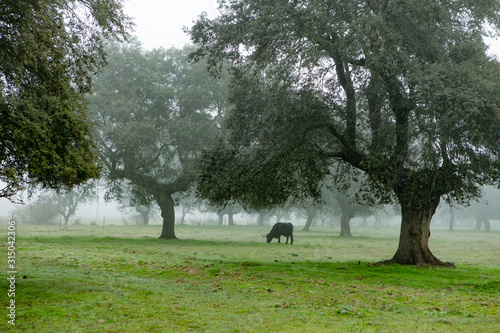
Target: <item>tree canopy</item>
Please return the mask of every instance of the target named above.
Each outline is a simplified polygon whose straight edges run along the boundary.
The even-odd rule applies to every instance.
[[[490,31],[500,32],[500,3],[496,1],[401,1],[251,0],[237,1],[229,0],[220,3],[221,16],[211,20],[202,15],[191,30],[192,39],[199,47],[193,58],[208,56],[211,68],[215,70],[221,59],[231,59],[237,73],[249,73],[242,68],[253,68],[255,75],[241,74],[231,94],[235,108],[229,120],[235,130],[228,143],[207,154],[201,172],[205,181],[201,189],[222,182],[205,193],[221,201],[237,199],[259,205],[285,202],[289,194],[319,196],[319,187],[324,176],[333,173],[339,181],[360,171],[366,174],[366,183],[372,194],[383,202],[392,197],[401,204],[402,222],[399,249],[390,262],[423,265],[451,265],[436,258],[428,248],[430,221],[442,197],[463,203],[478,195],[480,186],[499,183],[500,176],[500,63],[487,56],[483,37]],[[255,186],[237,185],[242,181]],[[221,168],[217,175],[210,172]]]
[[[163,219],[163,230],[160,238],[176,238],[174,229],[175,219],[173,194],[180,192],[187,191],[195,179],[195,164],[201,154],[201,150],[215,143],[217,138],[217,124],[214,117],[221,103],[216,97],[219,85],[205,70],[205,66],[201,64],[190,64],[185,60],[190,49],[157,49],[145,52],[137,41],[124,45],[114,45],[110,51],[110,64],[96,79],[95,93],[89,97],[95,121],[100,125],[96,135],[100,156],[105,168],[105,173],[110,182],[110,195],[119,199],[123,191],[131,191],[134,202],[148,206],[154,200],[160,208]]]
[[[2,95],[0,101],[0,179],[6,185],[0,192],[1,197],[11,197],[29,183],[39,183],[48,188],[56,188],[81,184],[88,179],[98,177],[99,171],[91,134],[91,125],[87,115],[84,95],[90,91],[93,74],[105,65],[104,43],[108,38],[124,38],[130,26],[129,20],[123,13],[122,0],[96,0],[60,1],[38,0],[33,1],[19,0],[7,0],[0,3],[0,89]]]

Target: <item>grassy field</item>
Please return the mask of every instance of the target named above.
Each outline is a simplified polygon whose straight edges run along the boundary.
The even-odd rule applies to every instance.
[[[270,229],[256,226],[178,226],[176,230],[179,240],[159,240],[160,226],[139,227],[133,226],[72,226],[65,230],[53,227],[17,226],[16,253],[17,278],[16,293],[16,327],[7,323],[8,287],[6,268],[1,272],[3,291],[1,296],[3,312],[0,331],[51,332],[371,332],[500,332],[500,232],[489,233],[459,229],[451,233],[445,230],[434,230],[430,242],[431,249],[442,260],[455,262],[457,269],[392,266],[374,267],[372,263],[392,256],[396,250],[399,230],[395,228],[354,228],[354,238],[338,237],[338,230],[314,228],[310,233],[296,230],[294,246],[266,242],[260,235]],[[3,226],[2,254],[7,262],[7,228]]]

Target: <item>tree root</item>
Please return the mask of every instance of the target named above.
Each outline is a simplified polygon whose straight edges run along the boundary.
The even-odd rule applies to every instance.
[[[173,239],[179,239],[175,236],[171,237],[171,236],[166,235],[162,235],[158,238],[160,239],[164,239],[168,240]]]
[[[376,266],[391,265],[395,264],[404,265],[412,265],[420,267],[425,267],[429,266],[434,267],[441,267],[456,268],[455,264],[451,262],[443,262],[436,258],[436,260],[429,262],[406,263],[403,263],[396,261],[393,257],[393,259],[377,262],[372,265]]]

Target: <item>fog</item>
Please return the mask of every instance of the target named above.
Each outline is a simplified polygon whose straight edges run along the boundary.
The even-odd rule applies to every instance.
[[[125,12],[133,18],[136,25],[133,34],[136,35],[146,49],[175,46],[180,48],[189,42],[189,37],[182,31],[183,27],[190,27],[195,19],[204,11],[212,18],[217,15],[217,0],[196,0],[184,2],[169,2],[150,0],[128,0],[125,5]],[[70,224],[79,219],[83,224],[100,223],[106,218],[107,223],[120,224],[129,223],[133,220],[134,212],[130,210],[124,211],[119,209],[119,204],[115,202],[105,202],[100,194],[98,202],[80,205],[74,215],[70,219]],[[470,208],[456,207],[456,220],[474,220],[473,210],[489,209],[493,229],[500,218],[500,204],[498,200],[500,191],[496,190],[492,198],[496,196],[497,201],[489,199],[489,205],[478,206],[475,202]],[[218,223],[218,215],[214,212],[206,212],[193,210],[186,214],[185,222],[189,224],[207,224]],[[10,218],[18,210],[25,206],[11,203],[8,199],[0,198],[0,213],[1,223]],[[450,216],[450,207],[442,203],[434,216],[433,223],[443,225],[449,222]],[[258,219],[258,213],[239,213],[235,215],[235,224],[256,224]],[[490,47],[489,53],[500,58],[500,39],[486,38],[486,41]],[[400,221],[400,217],[394,213],[386,214],[383,219],[387,225],[397,225]],[[373,224],[374,217],[370,216],[365,219],[361,217],[354,217],[351,222],[353,226],[365,224],[365,220],[368,225]],[[307,217],[292,213],[289,219],[299,226],[304,225]],[[151,219],[151,224],[161,224],[161,218],[157,212]],[[178,222],[182,213],[180,207],[176,207],[176,219]],[[278,218],[270,217],[266,223],[272,223]],[[227,215],[224,215],[223,225],[228,223]],[[333,215],[333,221],[338,220],[339,216]],[[389,209],[392,213],[393,209]]]
[[[432,220],[432,226],[445,228],[449,226],[452,210],[454,219],[454,227],[458,229],[476,230],[479,215],[484,215],[491,225],[492,230],[500,230],[500,190],[488,187],[482,200],[472,202],[469,207],[457,206],[452,208],[443,201],[438,208]],[[104,193],[101,193],[97,201],[80,205],[74,215],[69,218],[68,228],[77,225],[132,225],[140,223],[140,216],[132,207],[124,208],[114,201],[108,203],[104,199]],[[260,212],[250,212],[240,211],[234,215],[234,225],[272,225],[277,222],[290,221],[297,227],[305,226],[307,219],[307,214],[304,209],[297,207],[289,207],[287,211],[277,213],[272,211]],[[182,207],[182,203],[176,207],[176,224],[197,225],[229,225],[228,217],[225,213],[220,221],[216,208],[197,205],[189,208],[187,204]],[[372,214],[358,215],[350,220],[351,227],[377,227],[376,220],[381,219],[380,228],[400,226],[401,217],[394,206],[385,206]],[[4,224],[14,216],[15,220],[21,223],[20,210],[32,210],[38,202],[29,199],[23,204],[14,204],[4,198],[0,198],[0,223]],[[336,207],[332,207],[317,214],[312,224],[312,230],[316,227],[322,227],[338,229],[340,225],[340,210]],[[157,207],[153,203],[153,209],[150,215],[149,225],[162,225],[162,220]],[[60,222],[61,216],[58,214],[49,223],[57,226]],[[187,211],[182,222],[183,209]],[[479,229],[484,230],[484,224]]]

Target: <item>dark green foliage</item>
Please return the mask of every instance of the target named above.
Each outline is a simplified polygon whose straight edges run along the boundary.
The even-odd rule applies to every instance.
[[[191,29],[192,40],[200,46],[192,58],[207,56],[213,69],[223,59],[230,59],[238,72],[250,67],[258,73],[252,80],[239,80],[233,90],[234,113],[227,120],[235,130],[228,143],[239,169],[257,171],[247,179],[237,172],[233,175],[262,188],[244,187],[244,194],[222,195],[224,199],[236,197],[249,202],[257,192],[264,196],[255,201],[256,205],[283,203],[289,195],[318,197],[322,178],[334,169],[347,171],[335,177],[340,184],[346,184],[349,177],[357,178],[356,169],[366,174],[364,187],[385,202],[395,197],[402,206],[402,230],[400,248],[393,261],[401,263],[442,265],[428,250],[430,220],[441,198],[464,203],[477,196],[481,185],[499,185],[500,135],[500,62],[485,55],[486,47],[482,38],[488,25],[494,32],[500,32],[500,3],[496,1],[352,1],[229,0],[221,4],[221,15],[212,21],[202,16]],[[265,169],[265,181],[254,176],[263,174],[260,169]],[[231,179],[230,175],[218,179]]]
[[[305,140],[312,130],[324,121],[322,117],[328,116],[320,110],[323,106],[316,98],[307,91],[295,92],[282,85],[275,88],[258,80],[251,76],[237,75],[233,78],[230,100],[232,108],[223,124],[230,143],[221,142],[218,147],[205,153],[199,168],[200,174],[198,193],[209,199],[214,203],[220,205],[232,200],[238,200],[249,208],[267,208],[285,203],[291,195],[301,198],[318,195],[320,190],[318,184],[328,171],[329,164],[327,160],[319,158],[314,150],[319,141]],[[302,190],[297,194],[296,189]]]
[[[88,179],[97,177],[99,172],[91,136],[91,127],[86,111],[86,106],[83,96],[91,89],[91,75],[104,66],[106,57],[103,49],[104,39],[125,36],[129,23],[122,11],[121,0],[88,1],[38,1],[8,0],[0,3],[0,88],[2,95],[0,102],[0,180],[7,184],[0,192],[1,197],[10,197],[30,182],[41,183],[44,187],[55,188],[78,185]]]
[[[267,145],[271,136],[282,143],[268,150],[266,158],[287,155],[293,148],[307,156],[312,149],[316,160],[328,155],[332,161],[344,161],[369,174],[368,180],[374,180],[399,193],[413,193],[425,187],[439,196],[444,194],[461,202],[479,194],[477,186],[497,182],[500,121],[499,76],[500,64],[485,55],[485,46],[481,38],[484,28],[480,22],[488,21],[497,28],[499,3],[489,2],[467,7],[454,2],[437,4],[432,1],[389,2],[371,1],[338,2],[334,1],[248,1],[226,1],[222,16],[211,21],[202,16],[191,30],[193,40],[201,45],[193,57],[208,55],[212,65],[223,58],[229,58],[238,66],[242,61],[265,70],[255,81],[239,80],[233,96],[236,107],[228,122],[236,129],[235,147]],[[304,96],[314,96],[314,106],[307,102],[312,99]]]

